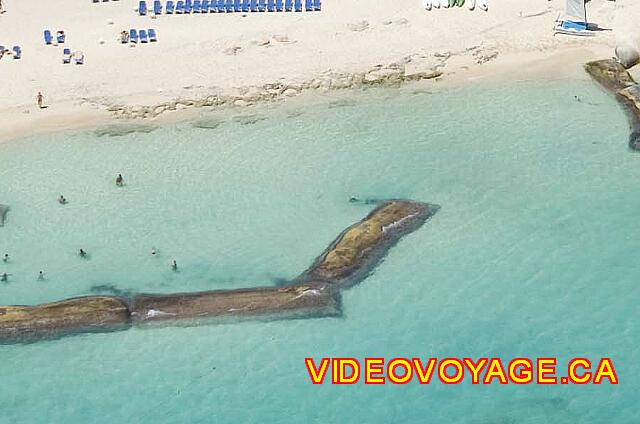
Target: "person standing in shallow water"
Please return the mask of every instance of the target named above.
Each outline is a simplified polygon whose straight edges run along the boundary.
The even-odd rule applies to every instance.
[[[118,174],[117,178],[116,179],[116,184],[117,186],[122,187],[124,184],[124,180],[121,174]]]
[[[41,110],[44,106],[43,105],[44,97],[42,93],[40,92],[39,91],[36,98],[38,106]]]
[[[171,266],[171,267],[173,271],[177,271],[178,269],[177,263],[176,260],[173,260]]]

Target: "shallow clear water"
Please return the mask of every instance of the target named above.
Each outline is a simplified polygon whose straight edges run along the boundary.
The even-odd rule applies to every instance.
[[[215,129],[196,129],[186,124],[118,137],[98,136],[90,132],[47,136],[0,144],[0,202],[12,205],[5,227],[0,228],[0,253],[9,252],[13,262],[0,268],[13,274],[9,283],[0,284],[1,304],[31,304],[91,293],[175,292],[276,284],[303,271],[342,229],[363,217],[371,207],[349,203],[347,198],[408,198],[441,204],[442,210],[420,230],[403,239],[368,279],[344,293],[344,317],[335,318],[138,329],[115,333],[82,335],[32,344],[0,346],[0,422],[296,422],[563,423],[638,422],[640,262],[636,260],[640,230],[636,217],[640,207],[640,157],[626,150],[627,122],[614,100],[587,81],[564,81],[430,92],[381,91],[332,103],[257,111],[258,123],[229,119]],[[305,356],[535,357],[612,356],[621,383],[616,386],[483,386],[461,385],[311,386],[303,362]],[[119,189],[113,183],[116,173],[123,172],[127,186]],[[90,260],[80,260],[75,252],[81,247],[90,252]],[[171,273],[169,260],[176,258],[181,272]],[[65,207],[55,201],[61,193],[70,200]],[[37,282],[37,271],[44,270],[48,279]]]

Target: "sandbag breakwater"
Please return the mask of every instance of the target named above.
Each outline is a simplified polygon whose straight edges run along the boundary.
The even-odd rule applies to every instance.
[[[378,207],[361,221],[351,226],[341,233],[333,243],[315,261],[312,266],[294,281],[301,282],[320,281],[347,286],[353,285],[364,279],[367,275],[384,256],[387,252],[400,238],[422,226],[424,222],[439,210],[439,206],[430,204],[402,201],[388,201]]]
[[[585,65],[585,69],[590,76],[608,91],[615,95],[616,99],[621,103],[627,112],[630,120],[631,133],[629,137],[629,147],[633,150],[640,151],[640,84],[637,84],[623,65],[612,59],[607,59],[590,62]]]
[[[140,294],[127,298],[104,296],[91,296],[68,299],[58,302],[33,306],[0,306],[0,342],[10,343],[36,340],[83,332],[124,330],[133,325],[143,325],[148,323],[180,321],[190,324],[213,318],[253,318],[258,317],[281,318],[336,316],[341,315],[341,301],[340,290],[361,281],[379,262],[388,250],[403,236],[417,229],[440,208],[435,205],[403,200],[384,201],[362,220],[345,230],[314,263],[308,270],[288,284],[274,287],[262,287],[233,290],[220,290],[192,293],[156,294]]]
[[[0,306],[0,341],[14,341],[27,340],[83,332],[113,330],[127,327],[130,319],[130,313],[127,303],[122,299],[106,296],[89,296],[69,299],[58,302],[33,306]]]

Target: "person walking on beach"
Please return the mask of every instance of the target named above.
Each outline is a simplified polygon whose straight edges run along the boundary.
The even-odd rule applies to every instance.
[[[36,98],[38,106],[41,110],[43,108],[43,104],[44,98],[43,94],[40,92],[39,91]]]
[[[0,0],[0,14],[6,13],[5,12],[3,2],[3,0]]]

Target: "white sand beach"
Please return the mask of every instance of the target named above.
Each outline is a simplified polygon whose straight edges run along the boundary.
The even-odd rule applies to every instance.
[[[564,9],[564,0],[490,0],[488,12],[463,7],[425,11],[420,0],[323,0],[321,12],[197,14],[183,15],[137,16],[137,0],[124,0],[93,3],[89,0],[26,1],[3,0],[5,12],[0,15],[0,46],[22,46],[22,58],[17,61],[6,55],[0,61],[0,112],[4,118],[0,130],[0,140],[46,131],[104,123],[113,119],[124,106],[129,113],[150,105],[148,116],[153,119],[164,119],[175,112],[166,111],[191,106],[193,101],[175,107],[175,100],[204,98],[220,95],[243,98],[252,93],[268,92],[267,84],[275,84],[276,97],[291,98],[307,88],[332,89],[322,78],[331,75],[365,74],[399,64],[415,67],[414,72],[439,71],[438,84],[455,83],[486,78],[551,78],[575,75],[581,63],[591,59],[612,57],[617,42],[640,44],[640,27],[632,25],[640,18],[640,2],[633,0],[592,0],[587,5],[589,21],[604,29],[594,37],[554,36],[552,29],[556,18]],[[66,31],[66,47],[84,52],[85,65],[62,64],[62,46],[44,45],[43,29]],[[131,29],[156,29],[159,41],[133,46],[119,43],[119,32]],[[45,95],[46,109],[38,110],[35,99],[39,90]],[[235,101],[242,108],[262,96],[249,96],[247,101]]]

